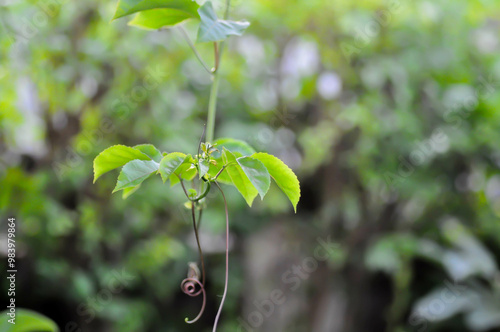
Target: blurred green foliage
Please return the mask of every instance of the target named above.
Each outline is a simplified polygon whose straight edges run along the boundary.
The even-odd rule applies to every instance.
[[[55,332],[59,332],[57,325],[52,321],[46,317],[35,312],[29,310],[21,309],[22,310],[17,309],[15,313],[11,313],[9,308],[9,310],[1,312],[2,316],[12,315],[7,318],[9,319],[2,320],[0,327],[0,331],[5,332],[28,332],[32,331]]]
[[[256,202],[250,211],[234,189],[228,188],[233,239],[228,300],[222,318],[221,331],[236,331],[240,317],[246,318],[258,291],[252,262],[272,253],[264,251],[253,257],[248,249],[257,236],[286,248],[274,263],[279,272],[263,274],[273,289],[282,287],[281,272],[315,249],[317,236],[331,235],[340,245],[339,252],[303,283],[299,310],[288,320],[276,313],[255,330],[276,331],[268,326],[280,321],[282,331],[492,331],[500,326],[500,291],[498,261],[500,254],[500,84],[499,2],[494,0],[385,1],[381,0],[233,1],[232,17],[252,22],[243,38],[231,39],[223,59],[216,136],[246,140],[258,151],[268,151],[283,160],[298,174],[303,189],[296,216],[277,187],[272,187],[265,202]],[[3,1],[0,5],[0,218],[0,243],[4,243],[6,217],[16,216],[19,265],[17,303],[54,319],[63,331],[186,331],[210,331],[224,280],[224,258],[219,244],[224,227],[223,204],[215,194],[201,224],[208,250],[208,309],[202,321],[193,327],[183,322],[200,308],[198,302],[180,293],[179,284],[187,273],[187,262],[197,260],[182,192],[151,180],[127,200],[110,193],[114,185],[112,176],[92,185],[92,160],[102,149],[115,144],[134,145],[150,142],[166,151],[196,151],[206,115],[210,80],[177,30],[147,32],[127,27],[126,20],[111,21],[116,1]],[[210,45],[200,45],[200,53],[210,64],[213,54]],[[185,26],[194,40],[195,28],[189,21]],[[223,1],[216,1],[216,11],[223,11]],[[0,269],[6,271],[6,259],[1,260]],[[274,228],[285,229],[278,237]],[[326,306],[335,300],[341,305]]]

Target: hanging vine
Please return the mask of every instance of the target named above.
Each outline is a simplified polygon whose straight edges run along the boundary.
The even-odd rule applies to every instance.
[[[196,263],[190,263],[187,278],[182,281],[181,288],[184,293],[192,297],[203,296],[202,305],[197,317],[191,319],[185,318],[186,322],[192,324],[200,319],[206,306],[207,296],[205,288],[206,274],[204,257],[199,237],[199,228],[206,197],[213,185],[217,188],[223,199],[225,211],[226,233],[225,257],[226,261],[225,282],[223,294],[213,327],[215,332],[222,312],[228,289],[229,249],[229,215],[227,201],[221,184],[235,186],[250,207],[258,194],[263,199],[270,187],[272,179],[287,196],[295,209],[300,197],[300,188],[298,179],[288,166],[276,157],[266,153],[256,151],[246,142],[229,138],[214,139],[215,122],[220,76],[220,69],[225,40],[232,35],[241,35],[250,24],[246,22],[228,20],[231,2],[227,0],[224,19],[218,19],[211,1],[207,1],[201,6],[191,0],[168,0],[156,1],[134,0],[119,0],[114,19],[135,14],[129,25],[146,29],[159,29],[171,27],[189,19],[199,20],[197,43],[211,42],[214,47],[214,65],[211,70],[199,53],[186,30],[180,25],[180,30],[204,70],[213,76],[207,115],[206,139],[203,143],[203,134],[199,144],[197,154],[193,155],[180,152],[163,153],[151,144],[144,144],[131,147],[120,145],[111,146],[100,153],[94,160],[94,182],[103,174],[121,167],[117,182],[113,192],[122,191],[124,200],[138,190],[142,182],[155,175],[159,175],[164,183],[169,182],[173,186],[180,184],[189,204],[201,268],[201,272]],[[185,182],[192,182],[198,189],[186,188]]]

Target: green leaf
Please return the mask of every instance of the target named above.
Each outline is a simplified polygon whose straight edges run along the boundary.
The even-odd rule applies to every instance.
[[[252,184],[257,190],[262,200],[269,189],[270,185],[270,175],[263,163],[256,159],[249,157],[241,157],[236,159],[237,162],[241,168]]]
[[[271,176],[280,188],[287,196],[291,202],[296,213],[296,207],[300,198],[300,185],[298,180],[296,176],[292,170],[284,163],[278,158],[269,154],[265,153],[254,153],[251,157],[258,160],[262,162],[269,172]]]
[[[207,159],[203,159],[199,161],[199,176],[200,180],[209,170],[209,167],[210,165],[208,160]]]
[[[218,19],[211,2],[207,1],[197,10],[201,19],[201,23],[198,31],[197,42],[213,42],[225,40],[229,35],[241,35],[251,23],[245,22],[238,22]]]
[[[161,160],[159,170],[161,176],[164,183],[171,177],[172,174],[175,178],[177,176],[174,174],[180,175],[182,169],[180,166],[188,162],[189,159],[192,159],[191,155],[186,155],[182,153],[178,152],[174,152],[168,154]]]
[[[249,144],[243,141],[235,139],[229,138],[219,138],[213,142],[214,145],[217,144],[216,146],[221,152],[223,147],[230,151],[236,156],[249,156],[257,152],[249,145]],[[211,155],[216,159],[220,158],[220,152],[215,152]]]
[[[128,24],[128,25],[148,30],[156,30],[165,27],[170,27],[182,22],[188,19],[193,17],[193,15],[184,11],[173,9],[153,9],[139,12]]]
[[[234,157],[249,156],[256,152],[250,145],[243,141],[235,139],[229,138],[219,138],[213,142],[213,143],[219,151],[212,152],[212,156],[218,164],[216,165],[211,165],[208,173],[210,177],[215,177],[222,167],[224,163],[222,159],[221,151],[225,148],[233,153]],[[218,182],[229,184],[231,184],[231,180],[229,176],[225,170],[218,176]]]
[[[134,146],[134,149],[136,149],[142,152],[150,157],[150,159],[155,161],[159,163],[160,162],[162,158],[162,154],[161,153],[154,145],[150,144],[140,144],[142,145],[138,145]]]
[[[199,8],[198,4],[194,1],[188,0],[120,0],[117,6],[117,8],[113,19],[115,19],[139,12],[144,11],[161,8],[178,10],[190,15],[193,17],[197,17],[197,9]]]
[[[224,162],[227,166],[225,172],[227,172],[233,184],[244,198],[249,206],[252,206],[253,201],[259,192],[258,191],[249,179],[238,162],[237,163],[236,158],[228,149],[223,149],[223,158]]]
[[[189,181],[191,181],[196,175],[198,171],[194,164],[194,160],[191,155],[187,155],[182,164],[178,166],[179,167],[175,170],[175,174],[170,175],[170,179],[171,187],[172,187],[180,182],[179,176],[183,179]]]
[[[118,178],[117,183],[113,191],[114,192],[128,188],[134,187],[140,184],[150,176],[158,171],[159,165],[157,162],[150,160],[133,160],[128,163],[123,167]]]
[[[131,161],[136,159],[143,160],[150,160],[151,158],[146,154],[134,148],[121,145],[116,145],[106,149],[99,154],[94,160],[93,164],[94,174],[94,183],[102,175],[112,170],[122,166]]]
[[[16,312],[15,324],[12,324],[7,321],[11,318],[8,310],[0,313],[0,315],[2,318],[0,322],[0,331],[3,332],[59,332],[58,326],[50,319],[36,312],[30,310],[18,308]]]

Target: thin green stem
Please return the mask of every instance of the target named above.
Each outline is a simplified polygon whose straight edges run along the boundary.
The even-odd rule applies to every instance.
[[[219,75],[221,59],[225,44],[225,42],[221,42],[219,46],[215,45],[216,55],[215,61],[216,65],[213,72],[213,82],[210,95],[209,106],[207,118],[207,127],[206,142],[213,142],[214,136],[215,120],[216,114],[217,100],[219,85],[220,76]],[[230,10],[230,0],[226,0],[226,9],[224,19],[228,19]]]
[[[197,202],[206,197],[210,190],[211,186],[210,182],[207,181],[206,183],[206,187],[203,193],[202,193],[192,200]],[[201,188],[200,189],[201,191]]]
[[[230,2],[231,2],[230,0],[226,0],[226,9],[224,17],[225,21],[226,20],[229,18],[230,8]]]
[[[213,142],[214,137],[215,119],[216,115],[217,99],[220,79],[219,70],[216,70],[213,75],[213,81],[210,94],[209,105],[207,119],[207,123],[206,142]]]
[[[196,57],[200,63],[209,74],[212,74],[212,71],[205,62],[202,58],[189,36],[187,32],[182,25],[179,25],[179,29],[183,35]]]
[[[223,50],[225,45],[225,41],[222,41],[220,44],[220,48],[217,53],[218,53],[216,61],[217,65],[218,64],[220,63],[220,59],[222,55]],[[231,1],[229,0],[227,0],[226,3],[226,9],[224,14],[224,18],[226,21],[229,17]],[[216,68],[218,69],[218,65]]]
[[[220,61],[219,50],[219,44],[216,42],[214,42],[214,56],[215,66],[213,71],[214,73],[218,70]]]

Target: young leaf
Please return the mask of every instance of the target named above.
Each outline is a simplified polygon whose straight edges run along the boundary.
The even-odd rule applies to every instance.
[[[195,189],[191,188],[190,188],[187,190],[189,194],[190,199],[191,198],[195,198],[197,195],[197,191]]]
[[[1,317],[3,317],[0,323],[0,331],[5,332],[35,331],[54,332],[60,332],[57,324],[50,319],[36,312],[30,310],[18,308],[16,311],[16,317],[15,324],[9,323],[7,317],[8,312],[7,310],[0,313]]]
[[[199,161],[199,177],[200,179],[208,172],[209,168],[210,165],[208,160],[204,159],[203,159]]]
[[[138,145],[134,146],[134,149],[136,149],[142,152],[150,157],[150,159],[155,161],[159,163],[160,162],[162,158],[162,154],[161,153],[154,145],[150,144],[140,144],[142,145]]]
[[[178,169],[184,162],[184,161],[192,156],[181,153],[177,152],[173,152],[168,154],[161,160],[159,170],[161,176],[164,183],[168,180],[171,175],[175,174],[179,174]]]
[[[172,187],[180,182],[178,175],[183,179],[189,181],[190,181],[195,177],[197,173],[197,169],[193,164],[194,161],[190,155],[189,155],[180,166],[176,169],[175,173],[177,173],[170,176],[170,180],[171,186]]]
[[[231,35],[237,35],[241,36],[246,29],[251,24],[247,22],[238,22],[218,19],[211,2],[207,1],[197,10],[201,19],[201,23],[198,31],[197,42],[215,42],[224,40]]]
[[[174,172],[171,174],[169,179],[172,187],[180,182],[179,176],[183,179],[189,181],[190,181],[195,177],[198,172],[196,166],[192,163],[194,163],[194,160],[191,155],[187,155],[184,159],[184,160],[175,170],[175,175]]]
[[[93,164],[94,174],[94,183],[102,175],[112,170],[122,166],[131,161],[136,159],[143,160],[150,160],[151,158],[146,154],[137,149],[129,147],[122,145],[116,145],[106,149],[99,154],[94,160]]]
[[[296,207],[300,198],[300,185],[298,180],[296,176],[290,168],[278,158],[269,154],[265,153],[255,153],[250,157],[261,161],[267,169],[274,180],[281,189],[287,196],[291,202],[296,213]]]
[[[257,152],[249,145],[249,144],[243,141],[235,139],[229,138],[219,138],[213,142],[220,151],[224,148],[230,151],[236,156],[245,156],[249,156]],[[215,159],[220,158],[220,153],[215,151],[212,155]]]
[[[126,164],[122,169],[119,175],[117,183],[113,191],[113,193],[117,191],[125,189],[134,187],[140,184],[145,180],[151,175],[158,171],[159,164],[154,161],[150,160],[133,160]]]
[[[113,19],[115,19],[139,12],[149,10],[160,8],[163,8],[179,10],[191,15],[193,17],[197,17],[197,9],[199,8],[198,4],[194,1],[190,0],[120,0],[117,6],[117,8]]]
[[[219,151],[212,152],[212,156],[218,164],[214,165],[211,165],[208,173],[210,177],[215,177],[221,169],[223,165],[222,154],[223,147],[232,152],[235,157],[249,156],[256,152],[250,145],[243,141],[235,139],[229,138],[219,138],[213,142],[213,143]],[[218,176],[218,182],[229,184],[231,184],[231,180],[225,170]]]
[[[256,159],[249,157],[241,157],[236,159],[237,162],[241,168],[252,184],[257,190],[262,200],[269,189],[270,185],[270,175],[263,163]]]
[[[241,166],[237,163],[236,158],[229,150],[225,149],[223,151],[223,156],[224,162],[227,166],[225,172],[227,172],[232,182],[237,189],[244,198],[249,206],[252,206],[253,201],[259,192],[258,191],[249,179],[243,170]]]
[[[137,14],[128,24],[128,25],[144,29],[151,30],[156,30],[165,27],[170,27],[182,22],[190,18],[194,17],[193,15],[184,11],[173,9],[157,9],[142,11]]]

